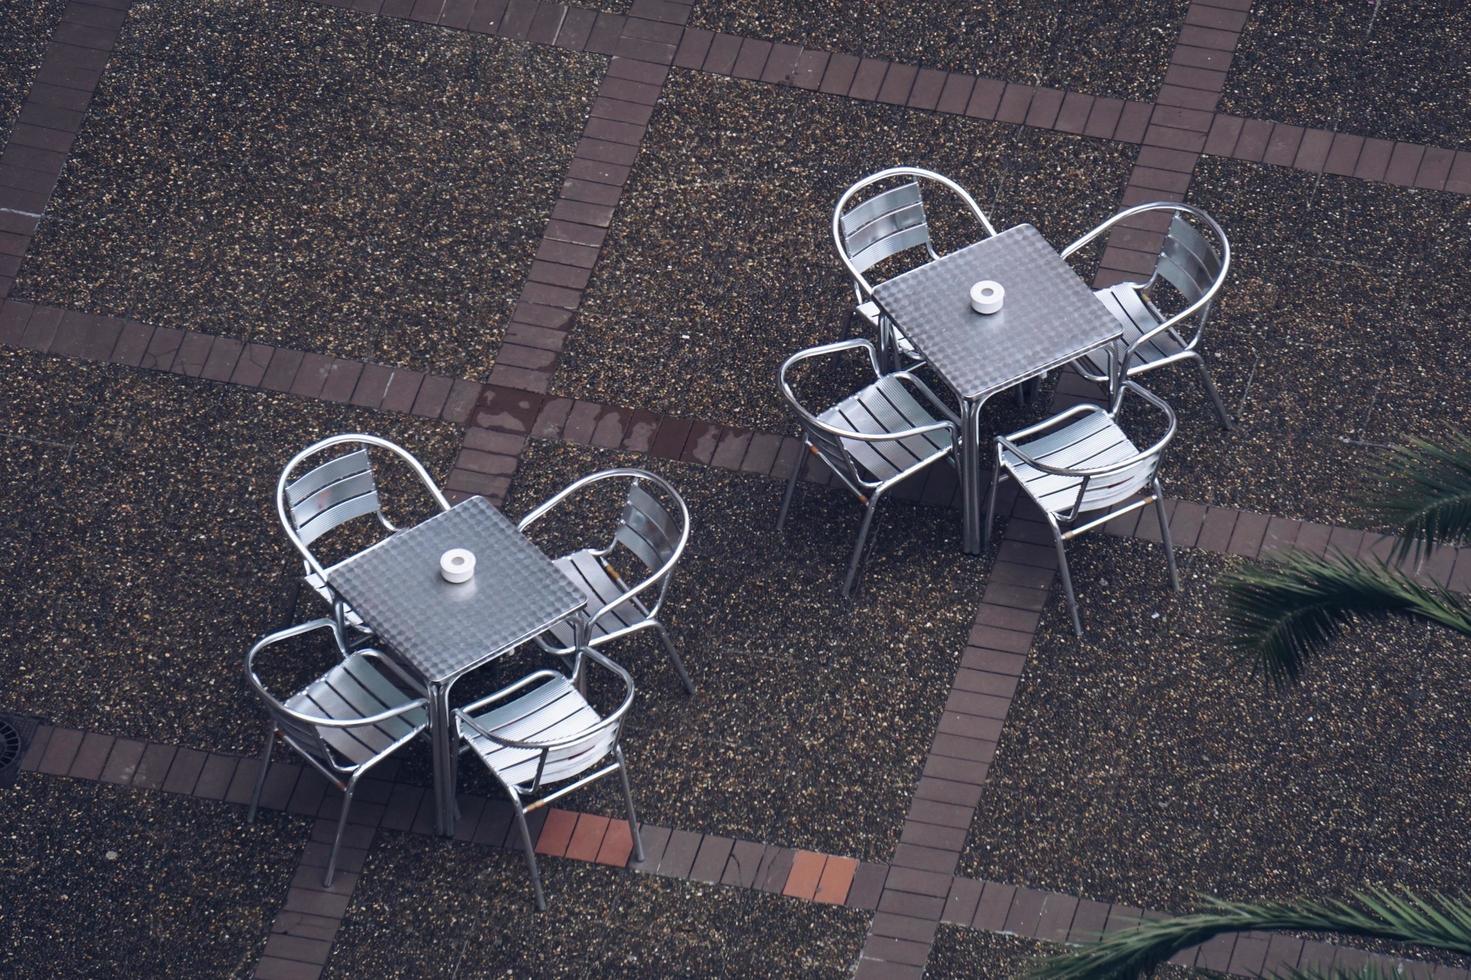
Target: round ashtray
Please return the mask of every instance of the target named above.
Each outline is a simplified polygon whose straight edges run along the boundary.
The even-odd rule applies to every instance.
[[[460,584],[468,581],[473,577],[476,563],[475,555],[467,549],[459,548],[449,550],[443,553],[440,559],[440,573],[444,580],[453,584]]]
[[[993,314],[1000,311],[1004,303],[1005,293],[1004,286],[994,281],[985,280],[975,283],[970,289],[970,303],[975,312],[985,315]]]

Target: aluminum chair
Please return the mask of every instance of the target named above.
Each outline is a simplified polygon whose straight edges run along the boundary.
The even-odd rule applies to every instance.
[[[895,167],[878,172],[855,183],[840,197],[834,212],[832,230],[838,252],[853,281],[857,304],[848,322],[861,317],[876,333],[884,363],[892,368],[923,362],[922,356],[872,299],[872,285],[864,274],[883,260],[922,246],[931,260],[939,257],[933,245],[923,199],[924,185],[937,185],[959,197],[989,238],[997,233],[972,196],[949,178],[928,170],[911,167]],[[849,208],[850,203],[862,192],[876,184],[909,177],[905,183],[876,194]]]
[[[539,911],[546,907],[534,846],[524,815],[616,771],[620,777],[636,861],[643,861],[641,837],[620,742],[625,715],[634,697],[634,683],[625,669],[586,646],[578,652],[571,677],[554,670],[541,670],[500,691],[454,712],[465,750],[473,751],[511,797]],[[625,685],[620,705],[604,717],[581,694],[586,684],[581,672],[589,661],[615,674]],[[569,779],[573,782],[528,802],[528,798]],[[488,711],[483,709],[499,702],[506,702]]]
[[[291,627],[262,637],[250,648],[245,660],[246,679],[267,707],[270,723],[247,818],[253,823],[277,739],[297,753],[345,794],[324,879],[324,888],[332,884],[339,849],[358,779],[428,728],[427,699],[402,690],[400,684],[413,684],[382,652],[366,648],[354,651],[323,676],[284,701],[278,700],[256,675],[255,657],[267,647],[321,628],[336,631],[336,622],[323,618]]]
[[[1061,578],[1076,634],[1082,636],[1081,622],[1065,553],[1064,542],[1153,502],[1174,590],[1181,590],[1158,472],[1161,459],[1176,430],[1176,418],[1168,404],[1133,381],[1123,381],[1110,407],[1079,405],[1042,422],[996,439],[996,459],[985,524],[987,545],[995,514],[998,485],[1004,477],[1016,479],[1021,490],[1040,507],[1054,536]],[[1130,391],[1163,413],[1167,423],[1164,435],[1146,450],[1138,450],[1120,425],[1117,418]],[[1082,516],[1104,512],[1082,524],[1076,523]]]
[[[874,513],[883,495],[897,484],[941,459],[953,459],[959,433],[959,419],[925,384],[906,371],[883,375],[875,345],[865,339],[851,339],[809,349],[790,356],[779,369],[779,388],[798,419],[808,452],[828,466],[866,507],[843,587],[844,597],[852,593]],[[866,352],[876,380],[828,409],[814,415],[803,406],[789,384],[791,368],[805,361],[859,349]],[[777,522],[778,533],[783,529],[802,466],[799,460],[789,478]]]
[[[619,468],[594,473],[576,481],[526,515],[517,526],[523,533],[565,501],[587,488],[612,478],[629,481],[625,504],[608,544],[602,548],[586,548],[555,560],[554,564],[586,595],[592,613],[588,625],[590,646],[597,648],[638,631],[654,629],[687,692],[693,695],[694,685],[659,615],[673,570],[685,551],[690,531],[689,510],[679,493],[663,478],[641,469]],[[574,626],[564,622],[549,630],[552,643],[542,639],[542,647],[555,654],[568,657],[575,652]],[[631,586],[614,566],[621,547],[648,574]],[[658,488],[677,514],[677,518],[648,488]]]
[[[1188,360],[1196,361],[1205,389],[1223,426],[1229,429],[1233,424],[1198,348],[1216,296],[1225,280],[1230,264],[1230,243],[1217,222],[1202,210],[1183,203],[1157,202],[1135,206],[1120,212],[1065,248],[1060,254],[1065,259],[1123,219],[1154,211],[1169,211],[1172,215],[1154,270],[1146,281],[1121,283],[1095,292],[1123,326],[1125,377],[1135,378],[1166,365]],[[1103,352],[1094,352],[1073,363],[1082,375],[1100,384],[1111,380]],[[1173,314],[1163,313],[1151,295],[1151,288],[1162,280],[1172,286],[1187,305]],[[1182,331],[1193,318],[1193,334],[1187,339]],[[1212,246],[1202,228],[1220,245]]]
[[[410,452],[382,438],[364,434],[342,434],[318,441],[294,456],[281,473],[276,492],[278,516],[289,539],[303,557],[305,582],[333,607],[334,636],[344,656],[350,653],[354,644],[372,636],[362,620],[331,588],[328,571],[309,549],[322,536],[355,519],[372,514],[390,534],[398,530],[383,513],[369,448],[384,450],[406,463],[442,511],[451,507],[423,465]],[[302,464],[341,446],[348,449],[302,474],[295,473]]]

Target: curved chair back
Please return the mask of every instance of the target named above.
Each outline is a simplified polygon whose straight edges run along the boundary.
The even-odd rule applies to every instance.
[[[329,776],[348,775],[375,759],[392,752],[427,727],[424,721],[413,721],[403,717],[417,711],[426,719],[427,701],[404,693],[371,665],[374,660],[393,670],[392,662],[375,650],[360,650],[284,703],[269,691],[256,672],[255,659],[264,649],[313,630],[334,628],[332,620],[320,619],[283,629],[260,638],[248,651],[245,663],[247,681],[260,698],[277,729],[291,746]]]
[[[589,622],[594,623],[613,608],[636,596],[657,590],[652,603],[647,606],[649,616],[655,616],[664,599],[671,573],[686,549],[691,529],[690,515],[684,499],[668,481],[647,470],[625,467],[600,471],[580,478],[523,517],[517,527],[523,532],[569,498],[598,483],[612,479],[629,480],[629,486],[621,513],[609,544],[599,555],[605,558],[621,546],[649,572],[644,580],[614,601],[591,613]],[[650,485],[662,492],[664,501],[648,490]]]
[[[277,485],[277,514],[290,540],[302,555],[309,572],[326,579],[325,569],[313,554],[309,546],[327,533],[357,518],[372,514],[389,533],[397,530],[383,513],[369,451],[373,447],[389,452],[406,463],[443,511],[451,507],[421,463],[406,450],[387,440],[367,434],[343,434],[324,439],[299,452],[283,469]],[[339,447],[349,447],[298,476],[297,471],[302,464]]]
[[[895,167],[873,174],[854,184],[840,197],[834,212],[832,228],[834,241],[841,258],[853,279],[859,302],[865,300],[872,289],[864,273],[883,260],[922,245],[931,259],[938,257],[933,245],[924,204],[922,182],[936,184],[958,196],[990,237],[996,233],[986,216],[969,193],[952,180],[932,171],[911,167]],[[850,203],[866,189],[876,184],[909,177],[906,182],[876,194],[851,207]]]

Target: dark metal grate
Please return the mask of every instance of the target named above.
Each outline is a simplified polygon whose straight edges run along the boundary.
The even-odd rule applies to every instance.
[[[34,735],[39,726],[38,720],[27,716],[10,714],[0,714],[0,788],[14,783],[19,773],[20,762]]]

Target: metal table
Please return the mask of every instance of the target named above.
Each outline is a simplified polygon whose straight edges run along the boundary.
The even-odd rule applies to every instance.
[[[474,496],[414,527],[402,530],[328,571],[330,584],[366,622],[405,669],[423,683],[429,695],[439,833],[453,835],[456,816],[455,773],[458,753],[448,700],[451,687],[464,674],[491,661],[556,624],[579,614],[586,598],[531,541],[481,496]],[[476,555],[476,575],[464,584],[449,584],[440,577],[439,560],[444,550],[467,547]],[[580,645],[587,626],[579,615],[575,634]]]
[[[1021,224],[874,286],[873,298],[962,401],[960,460],[965,551],[977,554],[981,549],[979,411],[987,399],[995,393],[1059,367],[1122,337],[1118,321],[1032,225]],[[1006,289],[1003,310],[985,317],[972,311],[968,294],[975,281],[997,280]]]

